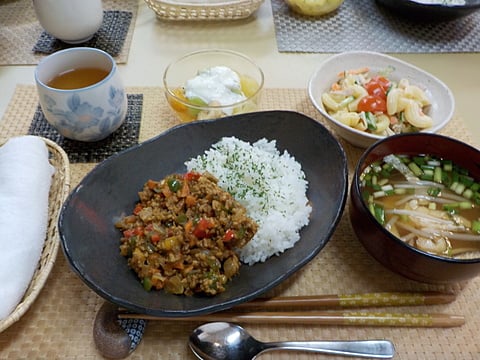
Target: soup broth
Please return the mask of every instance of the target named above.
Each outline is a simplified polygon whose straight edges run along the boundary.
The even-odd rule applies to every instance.
[[[386,229],[406,243],[423,251],[443,256],[465,258],[480,257],[480,182],[469,175],[467,170],[459,167],[450,161],[425,155],[417,156],[389,155],[382,160],[369,165],[360,176],[363,197],[371,213]]]
[[[99,82],[105,78],[110,72],[103,69],[95,68],[76,68],[63,72],[56,76],[46,84],[50,87],[65,90],[79,89],[90,86]]]

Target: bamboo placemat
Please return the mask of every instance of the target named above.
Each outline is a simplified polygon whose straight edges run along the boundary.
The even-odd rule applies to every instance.
[[[33,49],[42,36],[44,32],[36,17],[32,1],[30,0],[5,0],[0,2],[0,65],[35,65],[47,54],[39,52],[34,52]],[[112,13],[120,11],[131,13],[130,25],[124,39],[118,54],[113,54],[117,63],[126,63],[131,45],[136,17],[138,9],[138,0],[103,0],[103,7],[104,11],[109,11],[109,17]],[[108,39],[99,39],[99,47],[108,52],[112,49],[117,53],[119,44],[110,44],[106,43]],[[120,20],[111,20],[119,26],[122,25]],[[119,39],[112,38],[111,41],[119,41]],[[111,28],[107,31],[111,32],[115,29]]]
[[[480,297],[480,278],[471,281],[450,286],[434,286],[407,280],[386,270],[368,255],[353,234],[349,221],[347,208],[331,240],[316,258],[289,279],[271,291],[269,295],[343,294],[363,292],[392,291],[450,290],[459,294],[457,300],[451,304],[412,308],[401,308],[396,310],[408,312],[443,312],[465,315],[466,324],[458,328],[412,328],[279,325],[271,326],[263,324],[245,326],[258,338],[265,341],[286,340],[349,339],[385,338],[394,341],[397,352],[395,359],[478,359],[480,355],[480,345],[477,340],[480,332],[480,313],[477,308]],[[103,303],[102,299],[90,290],[70,269],[64,257],[61,253],[43,290],[28,312],[16,323],[0,334],[0,359],[69,359],[73,358],[94,359],[103,358],[95,347],[92,336],[93,322],[97,311]],[[128,359],[196,359],[187,348],[188,334],[199,324],[194,322],[178,323],[171,321],[162,322],[150,321],[147,325],[143,340]],[[167,106],[162,89],[155,87],[127,87],[127,93],[143,94],[143,112],[139,138],[142,142],[177,123]],[[30,85],[19,85],[0,124],[0,141],[27,132],[38,104],[35,87]],[[262,110],[294,110],[323,121],[311,104],[304,89],[266,89],[261,104]],[[442,133],[472,143],[462,120],[457,116]],[[336,358],[304,353],[277,352],[261,356],[266,359],[311,359]],[[91,163],[71,164],[72,188],[96,165]],[[362,150],[341,141],[348,157],[350,174]]]

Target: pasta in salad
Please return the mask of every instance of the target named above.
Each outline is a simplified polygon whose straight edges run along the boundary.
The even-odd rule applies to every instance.
[[[329,115],[344,124],[358,130],[378,135],[385,136],[402,133],[415,132],[432,127],[433,119],[425,113],[431,103],[425,91],[418,86],[410,83],[408,79],[404,78],[397,82],[388,78],[388,74],[394,69],[388,69],[384,72],[377,74],[371,74],[369,67],[340,72],[338,80],[332,84],[329,91],[322,94],[322,102]]]

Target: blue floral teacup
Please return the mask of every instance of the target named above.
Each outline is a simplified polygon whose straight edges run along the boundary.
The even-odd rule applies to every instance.
[[[41,108],[48,122],[64,137],[75,140],[89,142],[99,141],[107,137],[118,129],[123,123],[126,117],[127,107],[127,100],[125,90],[114,59],[106,52],[94,48],[78,47],[55,52],[43,59],[35,69],[35,79]]]

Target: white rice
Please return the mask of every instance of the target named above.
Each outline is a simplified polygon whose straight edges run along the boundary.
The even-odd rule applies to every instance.
[[[300,237],[299,232],[301,228],[308,224],[311,210],[306,194],[308,183],[299,163],[286,151],[282,154],[277,150],[275,140],[269,141],[264,138],[252,144],[233,137],[224,137],[202,155],[190,160],[185,163],[189,171],[203,172],[207,171],[216,176],[221,187],[232,194],[238,201],[246,207],[249,216],[255,220],[259,226],[257,233],[254,237],[239,253],[240,259],[245,263],[251,265],[257,262],[262,262],[274,255],[278,255],[287,249],[293,247]]]

